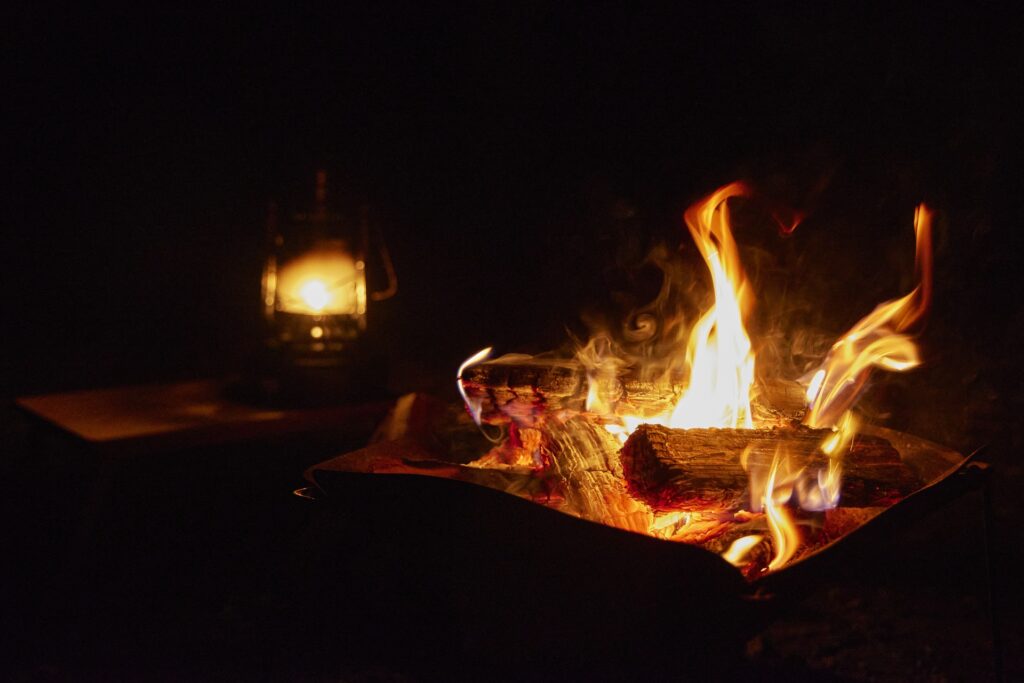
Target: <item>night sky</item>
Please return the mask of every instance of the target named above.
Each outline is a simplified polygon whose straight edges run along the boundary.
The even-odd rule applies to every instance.
[[[1009,154],[1020,137],[1021,24],[997,7],[955,9],[776,7],[766,4],[569,8],[557,3],[430,9],[373,3],[323,14],[50,11],[23,8],[7,25],[5,126],[6,318],[2,372],[6,395],[224,374],[239,370],[258,332],[258,284],[267,202],[301,209],[311,201],[313,171],[325,167],[337,189],[368,202],[391,247],[401,286],[399,297],[370,311],[371,326],[390,355],[395,389],[414,388],[419,378],[407,368],[448,376],[461,358],[485,345],[534,352],[559,346],[584,312],[631,283],[628,274],[654,242],[685,243],[681,210],[719,185],[742,177],[767,197],[810,215],[793,237],[783,241],[766,220],[754,220],[740,239],[801,267],[795,287],[829,311],[814,322],[839,333],[879,300],[901,294],[912,278],[912,211],[924,199],[942,213],[937,241],[938,295],[931,343],[938,355],[990,359],[1022,333],[1016,268],[1021,210],[1020,172]]]

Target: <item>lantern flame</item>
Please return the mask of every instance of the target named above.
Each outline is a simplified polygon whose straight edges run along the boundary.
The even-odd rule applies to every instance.
[[[322,280],[316,279],[312,279],[305,282],[299,289],[299,295],[304,304],[311,310],[318,313],[322,311],[331,300],[331,295],[326,285]]]
[[[331,247],[317,249],[284,264],[275,275],[273,282],[276,289],[277,306],[282,312],[312,315],[347,315],[360,316],[366,313],[366,290],[364,264],[343,249]]]

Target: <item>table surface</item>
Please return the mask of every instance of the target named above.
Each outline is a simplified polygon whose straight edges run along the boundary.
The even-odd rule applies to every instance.
[[[169,384],[131,386],[18,398],[16,402],[24,410],[72,436],[102,448],[127,448],[144,443],[147,448],[170,448],[201,444],[219,443],[354,426],[370,428],[382,419],[391,403],[383,401],[312,408],[279,409],[245,403],[228,396],[229,381],[224,379],[206,379]]]

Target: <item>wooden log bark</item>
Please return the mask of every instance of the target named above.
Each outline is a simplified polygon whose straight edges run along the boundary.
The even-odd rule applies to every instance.
[[[753,478],[762,482],[766,480],[778,447],[784,448],[792,464],[809,472],[827,469],[830,459],[819,450],[819,445],[830,432],[802,427],[755,430],[716,429],[673,429],[652,425],[642,425],[629,437],[620,454],[624,475],[632,492],[658,510],[696,510],[717,509],[734,511],[751,507],[749,482]],[[843,474],[839,505],[846,507],[887,506],[914,491],[920,484],[910,468],[902,462],[897,451],[884,439],[859,435],[843,459]]]
[[[585,410],[589,384],[586,371],[580,363],[572,359],[555,359],[517,355],[511,355],[469,367],[464,371],[461,382],[466,395],[479,406],[481,420],[488,424],[505,424],[512,422],[525,426],[533,426],[545,413],[566,410],[580,412]],[[599,384],[601,394],[609,403],[618,404],[619,414],[654,415],[667,410],[678,400],[681,388],[661,385],[626,375],[601,378]],[[783,425],[800,421],[805,411],[804,389],[794,382],[782,380],[764,380],[756,386],[755,419],[760,424]]]
[[[585,372],[580,364],[572,360],[537,358],[526,356],[506,356],[501,358],[472,366],[464,371],[460,381],[467,396],[479,406],[481,420],[488,424],[506,424],[512,421],[524,426],[532,426],[538,416],[550,411],[563,410],[584,410],[587,388]]]

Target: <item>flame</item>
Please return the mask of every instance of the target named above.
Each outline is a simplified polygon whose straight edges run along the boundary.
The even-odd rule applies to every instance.
[[[481,407],[481,403],[480,399],[472,399],[467,396],[461,380],[463,372],[469,367],[489,358],[492,352],[492,347],[487,347],[482,349],[465,360],[459,367],[457,373],[457,387],[465,405],[471,416],[478,427],[481,425],[480,417]]]
[[[906,331],[926,314],[931,299],[932,277],[931,232],[932,213],[923,203],[915,212],[914,227],[916,239],[916,271],[919,283],[910,293],[901,298],[880,304],[832,346],[822,366],[815,374],[815,380],[820,375],[822,379],[812,383],[808,390],[809,409],[804,421],[810,427],[825,427],[834,425],[861,394],[874,367],[892,371],[904,371],[920,365],[917,346]]]
[[[285,264],[276,275],[274,282],[279,311],[312,315],[333,315],[338,314],[361,315],[365,313],[366,298],[364,268],[363,262],[355,260],[346,250],[324,247],[308,253]]]
[[[750,394],[754,376],[754,358],[751,341],[745,329],[743,319],[753,303],[749,287],[740,262],[738,250],[730,230],[727,199],[745,194],[745,188],[740,183],[733,183],[718,190],[705,200],[686,211],[686,222],[693,238],[711,273],[715,303],[698,321],[691,333],[687,348],[687,358],[690,369],[689,385],[672,412],[669,427],[712,427],[753,428],[750,405]]]
[[[586,346],[578,350],[577,358],[587,371],[588,388],[585,407],[588,412],[603,415],[612,413],[614,409],[612,397],[608,395],[607,387],[615,382],[617,374],[623,364],[615,356],[613,350],[613,342],[606,334],[593,336]]]
[[[763,501],[765,514],[773,541],[774,555],[768,566],[769,571],[774,571],[784,566],[791,560],[800,544],[800,534],[785,506],[792,496],[793,487],[777,479],[782,465],[789,466],[788,459],[781,446],[776,452],[768,477]]]
[[[606,427],[623,441],[639,424],[648,423],[678,428],[708,427],[754,428],[750,400],[754,377],[754,357],[751,341],[743,322],[752,307],[753,297],[739,258],[739,252],[731,231],[727,201],[731,198],[748,194],[745,185],[734,183],[721,188],[687,210],[684,221],[710,273],[714,303],[693,325],[684,343],[682,335],[667,353],[682,359],[687,381],[675,404],[657,414],[638,414],[636,410],[619,413],[600,389],[602,377],[615,374],[625,361],[614,356],[618,350],[611,343],[588,344],[577,356],[588,370],[588,411],[613,416],[616,423]],[[672,371],[676,364],[671,359],[648,357],[643,360],[642,372],[654,367],[663,367],[661,376],[652,378],[654,383],[665,388],[667,394],[674,393]],[[643,331],[649,338],[654,322],[645,314],[635,321],[643,330],[628,330],[627,336]]]
[[[851,411],[847,411],[843,415],[834,429],[833,434],[826,438],[820,448],[821,451],[835,460],[841,459],[842,455],[848,450],[853,438],[856,434],[859,426],[858,421]]]
[[[299,296],[308,308],[315,312],[321,312],[331,300],[331,294],[328,289],[326,284],[320,279],[312,279],[305,282],[299,289]]]
[[[735,566],[742,566],[746,557],[752,549],[758,545],[763,539],[763,535],[751,534],[737,539],[731,543],[729,548],[721,555],[726,561]]]
[[[819,392],[826,373],[824,369],[818,369],[811,378],[806,393],[807,400],[809,404],[813,403]]]
[[[805,510],[822,511],[835,508],[839,503],[841,492],[843,465],[843,458],[849,450],[853,439],[859,428],[859,422],[851,411],[847,411],[840,419],[830,435],[823,441],[819,448],[825,454],[829,456],[828,466],[819,470],[815,478],[805,478],[799,482],[797,491],[800,507]]]
[[[657,510],[633,495],[621,479],[616,440],[623,442],[644,422],[680,429],[701,428],[753,429],[755,354],[745,324],[755,301],[731,231],[728,199],[749,194],[743,184],[735,183],[720,188],[685,211],[685,224],[709,272],[714,302],[690,325],[681,302],[681,279],[662,249],[648,257],[666,273],[657,299],[632,313],[620,335],[601,330],[576,352],[576,359],[586,372],[587,390],[584,415],[574,406],[525,420],[514,414],[507,439],[478,462],[550,470],[562,485],[566,511],[662,539],[701,544],[738,522],[765,521],[768,533],[745,535],[733,541],[721,557],[739,568],[751,564],[750,551],[770,537],[772,557],[765,571],[776,571],[791,562],[804,543],[792,511],[822,512],[839,505],[843,480],[843,464],[860,424],[851,410],[875,368],[903,372],[921,363],[911,329],[926,314],[932,295],[931,211],[922,203],[914,212],[916,287],[904,297],[880,304],[834,344],[821,365],[805,377],[807,410],[803,423],[813,428],[833,428],[818,448],[828,458],[827,465],[817,456],[801,467],[780,442],[769,467],[747,447],[739,461],[749,478],[749,512]],[[490,357],[490,347],[471,355],[458,369],[458,388],[471,417],[480,426],[481,400],[468,397],[460,379],[467,368]],[[631,380],[644,385],[644,398],[632,399],[627,385]]]

